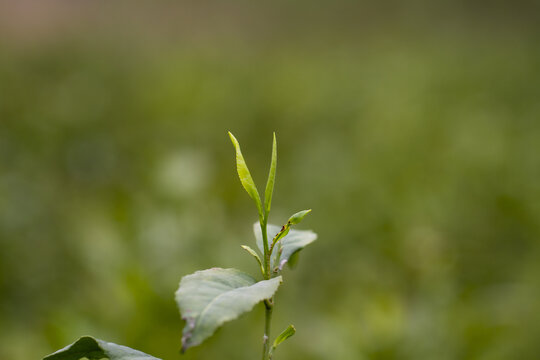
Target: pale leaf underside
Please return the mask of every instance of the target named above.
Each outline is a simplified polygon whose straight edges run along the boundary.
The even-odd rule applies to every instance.
[[[235,319],[242,314],[249,311],[258,303],[273,296],[282,280],[280,276],[269,280],[257,281],[249,275],[235,269],[212,268],[207,270],[199,271],[183,277],[176,293],[176,299],[182,317],[186,322],[183,332],[182,343],[183,352],[188,348],[199,344],[214,333],[223,323]]]
[[[280,262],[285,261],[289,261],[292,255],[296,253],[317,239],[317,234],[309,230],[297,230],[291,229],[286,236],[280,240],[282,249],[282,253],[280,257]],[[254,232],[258,248],[263,252],[263,245],[262,234],[259,223],[257,221],[254,225]],[[281,227],[276,225],[268,224],[267,228],[268,240],[270,243],[274,237],[281,229]],[[276,245],[271,255],[271,265],[273,268],[281,264],[275,264],[276,257],[280,247]]]

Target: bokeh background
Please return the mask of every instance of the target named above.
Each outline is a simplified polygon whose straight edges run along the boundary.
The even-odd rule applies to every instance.
[[[312,228],[320,239],[303,252],[297,270],[285,272],[286,282],[277,295],[274,333],[293,322],[299,333],[278,349],[278,359],[537,359],[540,351],[540,8],[532,2],[400,1],[225,1],[0,1],[0,359],[11,360],[38,359],[86,334],[139,349],[164,359],[178,359],[182,324],[173,297],[181,276],[216,265],[257,272],[256,263],[239,246],[252,243],[251,227],[257,212],[237,180],[228,129],[239,138],[256,183],[263,187],[270,158],[272,130],[277,132],[279,159],[272,222],[280,224],[295,211],[312,207],[313,212],[300,228]],[[263,311],[259,308],[226,326],[202,346],[189,350],[184,359],[252,359],[260,356]]]

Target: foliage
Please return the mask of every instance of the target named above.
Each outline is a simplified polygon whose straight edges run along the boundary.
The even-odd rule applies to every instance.
[[[265,331],[263,337],[263,360],[268,359],[278,345],[293,334],[290,327],[275,340],[273,346],[269,347],[270,337],[270,325],[274,304],[274,295],[282,281],[280,261],[287,262],[291,256],[316,239],[316,235],[309,231],[295,231],[289,234],[290,227],[299,223],[311,210],[306,210],[294,214],[281,228],[268,223],[275,180],[277,161],[277,147],[275,133],[273,137],[272,158],[265,192],[264,209],[261,203],[258,191],[243,156],[237,139],[229,132],[231,140],[235,148],[237,170],[241,183],[256,205],[260,221],[255,224],[255,233],[258,247],[262,254],[262,258],[256,251],[245,245],[241,246],[258,261],[264,280],[258,282],[249,275],[238,270],[215,268],[197,272],[182,278],[176,297],[182,316],[186,323],[182,340],[182,352],[192,346],[197,345],[214,333],[215,330],[225,322],[236,318],[243,313],[251,310],[255,304],[264,300],[265,312]]]
[[[276,347],[297,332],[291,324],[276,338],[270,348],[270,323],[275,302],[274,295],[282,281],[280,259],[284,263],[304,247],[316,239],[316,235],[310,231],[290,231],[290,227],[299,223],[312,210],[305,210],[292,215],[284,226],[280,228],[269,224],[267,236],[267,223],[275,180],[277,161],[277,150],[275,133],[273,140],[272,159],[265,194],[264,211],[256,187],[246,163],[242,155],[239,143],[229,131],[230,137],[236,151],[237,170],[242,185],[256,204],[260,219],[258,226],[263,231],[256,232],[257,244],[263,255],[263,261],[256,251],[245,245],[241,246],[257,259],[264,280],[258,281],[251,276],[239,270],[233,269],[212,268],[184,276],[176,293],[176,300],[185,324],[182,339],[182,353],[192,346],[198,345],[213,334],[225,322],[236,319],[242,314],[251,310],[258,303],[264,300],[265,312],[265,331],[263,337],[263,360],[272,358]],[[74,343],[44,358],[44,360],[78,360],[82,359],[97,360],[104,358],[111,360],[151,360],[155,358],[135,350],[86,336],[81,338]],[[268,238],[272,239],[269,247]]]
[[[109,360],[159,360],[159,359],[127,347],[111,343],[88,336],[83,336],[74,343],[50,355],[46,356],[43,360],[100,360],[104,359]]]
[[[303,222],[327,240],[300,254],[300,266],[292,273],[285,267],[285,284],[276,295],[279,309],[272,315],[276,325],[294,323],[299,332],[276,352],[277,359],[404,360],[428,359],[465,360],[536,359],[540,351],[540,285],[539,168],[540,110],[540,53],[537,14],[528,4],[505,3],[510,11],[500,11],[501,2],[480,11],[474,3],[395,3],[393,8],[374,2],[279,2],[262,9],[255,2],[243,10],[226,5],[228,14],[178,3],[177,13],[164,2],[119,4],[116,13],[108,3],[85,13],[98,21],[79,24],[79,5],[99,6],[97,2],[76,2],[76,13],[54,33],[28,24],[34,18],[12,1],[21,17],[10,19],[24,30],[24,37],[13,37],[3,21],[0,52],[0,359],[18,360],[37,359],[74,341],[77,334],[87,334],[137,348],[164,360],[178,357],[182,327],[173,295],[181,275],[214,266],[248,271],[260,266],[233,244],[244,244],[259,252],[248,225],[257,220],[233,170],[227,129],[234,129],[263,200],[272,129],[278,129],[280,159],[270,222],[282,226],[292,211],[305,204],[315,210]],[[183,356],[187,360],[222,358],[252,360],[261,345],[258,328],[263,307],[259,305]],[[155,16],[160,3],[168,16],[200,16],[189,21],[158,21],[175,29],[168,38],[159,26],[141,26],[146,16]],[[65,11],[54,11],[50,9],[33,14],[55,20]],[[143,5],[145,14],[133,15],[136,4]]]
[[[225,322],[236,318],[240,315],[252,309],[254,305],[273,296],[282,280],[280,276],[269,280],[257,281],[249,275],[236,269],[229,269],[213,268],[188,275],[183,277],[176,295],[177,302],[186,324],[182,341],[182,351],[199,344],[213,334],[215,330]]]

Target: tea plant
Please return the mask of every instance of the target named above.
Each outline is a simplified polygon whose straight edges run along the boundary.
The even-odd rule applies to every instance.
[[[265,310],[264,331],[262,341],[262,360],[271,360],[277,347],[296,332],[294,326],[290,325],[278,335],[271,344],[270,337],[272,314],[275,307],[274,295],[283,281],[282,272],[285,265],[295,266],[299,251],[317,239],[316,234],[310,231],[293,230],[292,226],[299,224],[311,210],[300,211],[292,215],[284,225],[278,226],[268,223],[276,174],[277,158],[276,138],[274,133],[270,168],[264,194],[263,203],[243,156],[237,139],[229,132],[230,137],[236,152],[236,167],[242,185],[257,207],[259,221],[253,225],[257,248],[260,253],[246,245],[241,245],[258,263],[262,277],[260,281],[248,274],[236,269],[213,268],[196,272],[182,278],[175,297],[185,326],[183,330],[181,353],[189,348],[200,344],[226,322],[232,320],[249,311],[258,303],[262,303]],[[133,349],[85,336],[68,346],[44,358],[44,360],[97,360],[101,359],[120,360],[157,360],[156,358]]]

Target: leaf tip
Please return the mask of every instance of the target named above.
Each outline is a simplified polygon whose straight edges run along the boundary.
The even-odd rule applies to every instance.
[[[272,347],[272,351],[276,349],[278,345],[279,345],[286,340],[292,336],[296,333],[296,331],[295,327],[291,324],[279,335],[278,336],[275,340]]]
[[[234,146],[235,144],[235,147],[238,143],[238,142],[234,135],[229,131],[228,130],[228,134]]]
[[[304,210],[296,213],[291,216],[288,221],[289,224],[294,225],[295,225],[301,222],[304,218],[307,215],[313,210],[309,209],[308,210]]]

